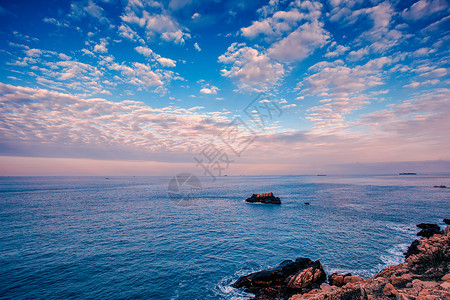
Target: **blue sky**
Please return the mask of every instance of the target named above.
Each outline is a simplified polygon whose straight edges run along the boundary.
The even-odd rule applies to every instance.
[[[2,174],[31,174],[26,170],[32,161],[43,174],[155,174],[195,168],[194,158],[211,142],[226,152],[226,145],[218,145],[221,133],[235,117],[240,116],[252,128],[257,138],[227,171],[231,174],[252,173],[300,174],[326,171],[345,172],[344,165],[419,162],[430,161],[428,171],[441,171],[447,168],[443,161],[448,161],[450,97],[449,86],[450,11],[448,2],[443,0],[389,1],[332,0],[327,1],[202,1],[83,0],[79,1],[0,1],[0,105],[0,159],[3,165]],[[283,112],[261,128],[251,122],[244,110],[262,91],[268,103],[280,108]]]

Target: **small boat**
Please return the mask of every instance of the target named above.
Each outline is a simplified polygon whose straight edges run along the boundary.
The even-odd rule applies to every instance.
[[[399,173],[399,175],[417,175],[417,173],[407,172],[401,172],[403,173]]]
[[[446,188],[446,186],[444,185],[440,185],[438,186],[434,186],[434,188]]]

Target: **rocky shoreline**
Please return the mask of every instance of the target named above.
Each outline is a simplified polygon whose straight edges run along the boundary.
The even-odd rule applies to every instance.
[[[237,288],[245,288],[246,292],[253,293],[256,299],[288,299],[292,300],[309,299],[321,300],[330,299],[344,299],[348,300],[357,299],[368,299],[429,300],[450,299],[450,226],[446,227],[442,232],[436,224],[419,224],[418,228],[423,229],[417,234],[424,237],[413,242],[405,254],[405,262],[384,269],[371,278],[364,279],[350,274],[332,274],[328,276],[328,283],[325,282],[327,277],[319,261],[315,261],[305,258],[299,258],[295,261],[287,260],[273,268],[256,272],[241,277],[232,285]]]

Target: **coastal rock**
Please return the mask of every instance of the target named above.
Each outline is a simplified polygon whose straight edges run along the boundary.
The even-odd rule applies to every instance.
[[[421,223],[416,225],[418,228],[423,229],[417,233],[417,236],[420,236],[428,238],[434,235],[435,234],[439,234],[440,232],[440,228],[437,224],[425,223]]]
[[[397,292],[394,287],[391,283],[387,283],[384,288],[383,290],[383,294],[387,296],[394,296]]]
[[[299,258],[294,261],[290,260],[285,260],[276,267],[256,272],[241,277],[232,285],[237,288],[245,288],[246,292],[255,294],[256,299],[276,299],[285,298],[296,293],[305,293],[310,291],[315,288],[319,288],[322,283],[326,280],[326,275],[319,261],[313,261],[307,258]]]
[[[426,229],[433,228],[439,230],[440,230],[440,228],[437,224],[429,223],[419,223],[421,224],[417,224],[416,226],[421,229]]]
[[[428,238],[436,234],[439,234],[440,232],[441,231],[434,228],[426,228],[428,229],[423,229],[417,233],[417,236],[420,236]]]
[[[304,290],[309,290],[313,287],[319,287],[326,279],[326,275],[319,261],[315,261],[311,266],[305,269],[300,271],[292,277],[289,281],[287,285],[290,289],[299,290],[303,291]]]
[[[450,225],[450,219],[444,218],[443,221],[445,224]]]
[[[297,294],[292,296],[289,300],[301,300],[305,299],[324,300],[335,300],[346,299],[350,300],[369,299],[382,299],[386,300],[391,299],[403,300],[422,299],[433,299],[440,300],[450,298],[450,227],[448,225],[444,233],[436,234],[428,238],[422,238],[413,242],[415,250],[411,252],[405,262],[384,269],[373,277],[363,280],[351,280],[352,277],[358,277],[350,274],[340,274],[334,273],[329,276],[328,279],[331,286],[324,285],[320,290],[314,290],[309,293]]]
[[[405,257],[406,258],[407,258],[412,255],[417,254],[421,251],[418,250],[419,240],[414,240],[408,248],[406,252],[404,253]]]
[[[275,204],[281,204],[280,198],[279,197],[275,197],[271,191],[270,193],[254,194],[249,198],[246,199],[246,202],[255,203]]]

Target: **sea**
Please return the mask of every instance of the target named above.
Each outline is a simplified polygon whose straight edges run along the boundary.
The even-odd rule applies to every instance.
[[[276,265],[284,260],[305,257],[320,261],[327,273],[348,272],[365,277],[372,276],[385,267],[404,261],[403,253],[415,238],[418,230],[415,225],[422,222],[436,223],[443,227],[443,218],[450,218],[450,174],[321,176],[226,176],[213,180],[207,177],[194,177],[184,181],[183,174],[175,179],[170,176],[164,177],[0,177],[0,299],[249,299],[251,295],[230,286],[239,276]],[[282,205],[252,204],[243,201],[254,193],[272,192],[281,199]],[[434,188],[443,184],[448,188]]]

